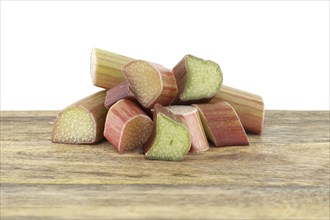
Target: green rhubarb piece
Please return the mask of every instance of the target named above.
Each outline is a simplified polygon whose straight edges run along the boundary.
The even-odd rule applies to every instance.
[[[146,156],[148,159],[165,160],[172,160],[170,161],[182,160],[189,150],[190,150],[191,142],[189,134],[189,130],[182,124],[177,122],[161,113],[157,114],[156,132],[156,136],[154,141],[150,149],[146,152]]]
[[[202,59],[189,55],[187,57],[187,72],[186,85],[183,92],[179,97],[183,100],[193,100],[201,98],[209,98],[215,96],[219,90],[222,82],[222,74],[220,68],[218,64],[212,61],[205,61]]]
[[[222,85],[223,77],[220,67],[216,62],[209,60],[205,60],[191,55],[187,55],[172,69],[176,77],[179,89],[178,101],[176,102],[198,101],[210,99],[216,95]]]

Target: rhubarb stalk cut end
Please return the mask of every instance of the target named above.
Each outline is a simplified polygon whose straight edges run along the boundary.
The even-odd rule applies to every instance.
[[[136,117],[129,121],[125,126],[125,127],[122,132],[120,151],[122,152],[134,150],[140,147],[147,141],[150,136],[152,132],[153,126],[153,124],[150,118],[146,116],[136,116]]]
[[[176,77],[178,84],[179,89],[178,102],[197,101],[203,100],[210,99],[216,95],[219,90],[223,80],[223,76],[219,65],[212,61],[208,60],[204,60],[200,58],[190,55],[186,55],[181,62],[178,63],[176,67],[173,68],[173,71]]]
[[[126,99],[122,99],[117,102],[109,109],[106,120],[105,124],[104,135],[107,140],[121,153],[128,151],[134,150],[143,145],[149,138],[152,133],[153,129],[153,123],[151,119],[133,102]]]
[[[129,83],[130,88],[139,102],[145,107],[149,106],[160,94],[162,89],[162,81],[159,73],[157,69],[156,69],[151,65],[147,62],[138,60],[139,61],[133,61],[123,67],[123,71]]]
[[[61,111],[58,115],[55,121],[52,133],[52,142],[57,143],[82,144],[93,144],[103,139],[103,132],[104,126],[107,110],[103,105],[106,92],[107,91],[103,90],[78,101]]]
[[[91,114],[85,109],[81,107],[73,106],[64,110],[58,117],[53,128],[52,141],[56,143],[91,143],[95,140],[96,132],[96,128],[94,120]]]
[[[178,90],[175,77],[172,71],[158,64],[148,62],[140,60],[136,60],[129,63],[122,68],[122,71],[128,81],[129,87],[132,92],[134,96],[144,108],[153,108],[154,105],[158,103],[165,106],[172,104],[177,95]]]
[[[182,160],[183,158],[188,152],[190,148],[191,144],[189,133],[188,129],[183,125],[177,122],[161,113],[158,113],[156,117],[157,117],[156,128],[156,136],[151,148],[146,152],[146,156],[148,159],[167,160]]]

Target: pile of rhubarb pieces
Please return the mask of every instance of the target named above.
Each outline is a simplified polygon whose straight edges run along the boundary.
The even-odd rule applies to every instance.
[[[143,149],[146,158],[160,160],[181,160],[189,153],[199,153],[209,149],[209,140],[215,146],[227,146],[250,145],[246,131],[260,135],[262,133],[264,118],[264,103],[260,96],[227,86],[222,85],[223,77],[220,67],[216,62],[199,58],[188,54],[171,70],[159,64],[131,58],[103,50],[94,48],[91,55],[91,72],[93,84],[104,89],[72,104],[59,113],[54,124],[52,135],[52,142],[56,143],[77,144],[96,144],[104,138],[121,153]]]

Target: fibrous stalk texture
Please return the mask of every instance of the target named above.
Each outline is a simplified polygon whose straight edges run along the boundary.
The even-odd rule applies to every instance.
[[[203,127],[198,111],[195,107],[191,106],[183,105],[173,105],[171,106],[165,107],[173,113],[173,114],[178,115],[181,119],[183,123],[188,129],[190,134],[191,140],[191,145],[190,152],[193,153],[199,153],[205,151],[209,149],[209,145]]]
[[[142,146],[148,139],[152,133],[153,125],[152,121],[135,103],[131,101],[126,99],[122,99],[112,105],[108,112],[105,125],[104,134],[105,138],[121,153],[128,151],[134,150]]]
[[[232,106],[225,102],[216,102],[214,103],[200,104],[196,104],[192,105],[198,109],[207,137],[213,142],[215,146],[222,146],[245,145],[249,144],[248,138],[242,125],[235,111]]]
[[[263,128],[265,111],[264,107],[264,103],[262,97],[258,95],[231,87],[223,85],[220,90],[217,94],[211,101],[212,103],[222,101],[224,101],[228,103],[234,108],[238,115],[243,126],[247,132],[251,132],[257,134],[262,134]]]
[[[94,85],[103,88],[109,89],[126,80],[121,71],[121,69],[124,65],[133,60],[134,59],[124,56],[97,48],[93,48],[91,54],[91,62],[90,64],[92,80]]]
[[[126,80],[121,83],[108,90],[107,93],[104,104],[106,108],[110,108],[113,104],[122,99],[126,99],[135,100],[134,96],[131,92],[129,88],[128,82]]]

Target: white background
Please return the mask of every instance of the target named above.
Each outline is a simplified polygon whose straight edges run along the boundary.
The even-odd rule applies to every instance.
[[[1,1],[1,110],[47,110],[60,109],[100,89],[92,85],[89,62],[91,48],[96,47],[139,59],[143,59],[159,63],[171,68],[187,53],[203,58],[213,60],[219,63],[224,75],[224,84],[261,95],[264,98],[266,109],[329,110],[329,1],[251,1],[171,2],[99,2],[85,1],[17,2]]]

